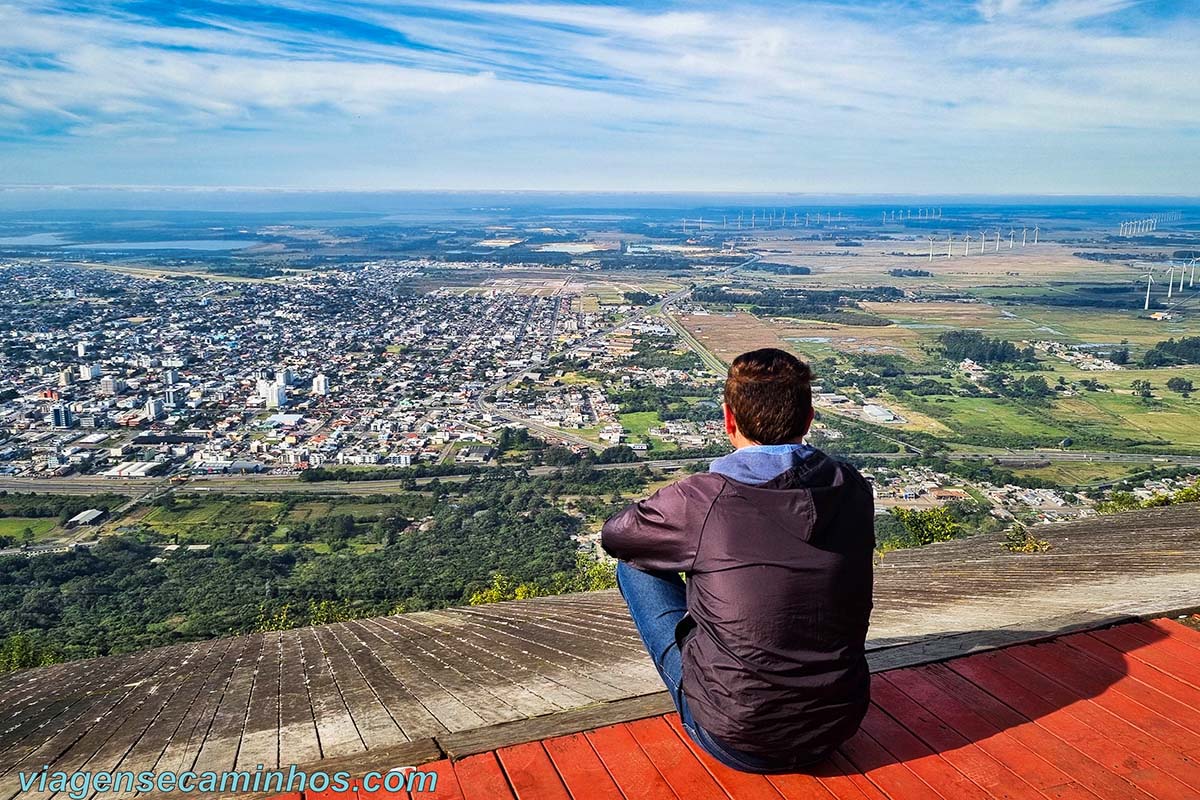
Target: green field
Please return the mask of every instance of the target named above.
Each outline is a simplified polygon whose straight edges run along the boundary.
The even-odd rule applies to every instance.
[[[1014,473],[1022,476],[1038,478],[1051,481],[1064,486],[1084,486],[1124,479],[1147,471],[1146,465],[1134,465],[1106,462],[1060,462],[1041,467],[1012,469]]]
[[[0,521],[0,536],[9,536],[20,541],[23,533],[26,528],[32,529],[35,541],[43,538],[56,528],[56,520],[47,518],[2,517]]]
[[[657,412],[650,411],[648,412],[637,412],[621,414],[618,418],[623,427],[629,432],[629,438],[634,441],[647,441],[649,428],[661,426],[662,422]]]

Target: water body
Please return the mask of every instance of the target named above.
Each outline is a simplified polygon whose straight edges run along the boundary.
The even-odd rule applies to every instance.
[[[0,246],[55,246],[65,244],[66,240],[61,234],[53,233],[40,233],[21,236],[4,237],[0,237]]]
[[[212,252],[217,251],[228,251],[244,249],[260,243],[256,240],[212,240],[199,239],[195,240],[88,243],[67,245],[67,249],[88,250],[123,251],[187,250]]]

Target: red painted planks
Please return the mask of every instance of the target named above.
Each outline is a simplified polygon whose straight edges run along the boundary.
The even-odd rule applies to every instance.
[[[1128,751],[1127,742],[1116,734],[1107,723],[1116,720],[1106,713],[1081,715],[1071,707],[1071,699],[1055,701],[1065,693],[1045,679],[1026,669],[1001,651],[948,662],[949,667],[1050,731],[1111,771],[1137,785],[1152,797],[1179,800],[1195,800],[1196,792],[1153,764],[1152,760],[1139,757]],[[1086,707],[1087,703],[1078,703],[1079,708]]]
[[[514,795],[495,755],[492,752],[468,757],[454,763],[454,772],[464,800],[516,800]]]
[[[939,793],[955,800],[986,800],[987,793],[917,738],[913,733],[872,703],[863,722],[862,729],[878,742],[896,759],[904,762],[907,767],[927,784],[938,789]]]
[[[781,800],[781,795],[763,776],[744,773],[730,768],[718,762],[702,750],[690,738],[683,729],[678,715],[672,714],[663,718],[678,738],[700,762],[729,796],[738,800]]]
[[[1087,634],[1081,634],[1061,640],[1067,645],[1114,671],[1132,677],[1137,681],[1156,690],[1176,705],[1176,715],[1184,714],[1180,721],[1192,719],[1189,715],[1194,714],[1200,717],[1200,690],[1193,687],[1139,660],[1128,656],[1119,650]],[[1200,731],[1200,718],[1192,726]]]
[[[540,742],[531,742],[503,748],[497,751],[497,755],[513,790],[519,800],[570,800],[562,781],[548,755]]]
[[[894,800],[939,800],[942,796],[902,763],[884,749],[871,735],[861,730],[839,748],[852,767],[864,774]],[[946,795],[947,800],[953,800],[954,795]]]
[[[1141,639],[1148,644],[1163,642],[1173,649],[1194,655],[1200,650],[1200,632],[1169,620],[1161,620],[1144,621],[1120,627],[1126,632]]]
[[[1167,746],[1180,752],[1200,750],[1200,734],[1181,725],[1175,720],[1178,704],[1133,679],[1112,671],[1099,668],[1088,659],[1079,659],[1076,650],[1061,642],[1054,642],[1032,648],[1014,648],[1009,651],[1013,657],[1057,682],[1070,687],[1081,696],[1132,723],[1140,729],[1164,742]]]
[[[997,798],[1036,796],[1036,791],[1020,774],[1002,764],[979,747],[951,728],[934,713],[936,709],[915,702],[884,674],[874,681],[872,691],[873,700],[894,718],[901,721],[905,728],[919,738],[933,751],[991,796]],[[944,705],[935,693],[926,699]]]
[[[728,800],[728,795],[717,783],[703,765],[662,718],[658,717],[628,723],[627,728],[666,781],[679,797],[698,800]]]
[[[665,781],[642,750],[625,724],[589,731],[585,735],[620,789],[629,798],[676,798],[676,794]]]
[[[1200,660],[1188,653],[1181,657],[1170,649],[1165,641],[1158,646],[1150,646],[1126,629],[1127,625],[1094,632],[1096,638],[1149,665],[1195,688],[1200,689]]]
[[[543,743],[548,754],[574,800],[624,800],[620,791],[597,754],[583,733],[547,739]]]
[[[1149,796],[1040,725],[1033,722],[944,664],[936,664],[914,670],[945,693],[959,699],[983,719],[1011,737],[1031,754],[1038,754],[1101,798],[1124,798],[1135,797],[1148,800]]]
[[[1074,784],[1072,777],[1005,729],[992,723],[971,706],[966,698],[946,691],[921,670],[910,669],[889,673],[885,676],[889,682],[920,706],[935,715],[965,743],[970,742],[1021,778],[1025,782],[1048,796],[1081,798],[1097,798],[1096,794]],[[952,749],[961,745],[955,745],[953,738],[940,741],[943,749]]]

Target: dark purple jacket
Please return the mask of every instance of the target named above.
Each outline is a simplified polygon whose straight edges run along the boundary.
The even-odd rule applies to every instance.
[[[684,693],[695,720],[723,744],[748,754],[800,763],[821,755],[855,733],[869,701],[869,674],[863,650],[872,605],[873,499],[871,488],[854,468],[813,450],[780,475],[754,486],[715,472],[695,474],[664,488],[606,521],[601,540],[607,553],[643,570],[686,572],[688,613],[675,632],[682,648]]]

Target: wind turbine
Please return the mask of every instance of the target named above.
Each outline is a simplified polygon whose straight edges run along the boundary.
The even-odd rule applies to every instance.
[[[929,262],[932,263],[934,255],[934,247],[935,237],[929,235],[928,239],[930,244],[929,258]]]
[[[1190,262],[1191,272],[1189,282],[1189,289],[1194,285],[1196,263],[1200,258],[1200,256],[1196,258],[1192,258]]]
[[[952,252],[953,236],[954,235],[950,234],[948,239],[947,248],[947,254],[946,256],[948,259],[952,257]]]
[[[1144,307],[1144,311],[1149,309],[1151,285],[1153,281],[1152,271],[1148,271],[1146,275],[1147,281],[1147,286]]]
[[[1040,228],[1036,225],[1034,229],[1035,236],[1034,240],[1034,244],[1037,245],[1039,240],[1039,232]]]
[[[1168,291],[1167,297],[1169,300],[1172,296],[1172,292],[1174,273],[1174,265],[1169,266]]]
[[[1001,236],[1001,232],[998,228],[996,236],[995,248],[995,252],[999,252]]]
[[[1010,235],[1009,248],[1010,250],[1014,248],[1015,232],[1015,228],[1010,228]]]
[[[1181,295],[1184,289],[1183,282],[1184,284],[1185,270],[1181,264],[1180,271],[1180,281],[1178,290]]]
[[[965,235],[965,241],[964,256],[969,256],[970,252],[970,242],[973,240],[969,232]]]
[[[1025,247],[1027,242],[1027,227],[1024,227],[1022,233],[1023,235],[1022,246]]]
[[[981,248],[980,251],[982,255],[985,251],[987,232],[983,230],[981,230],[980,244]]]

